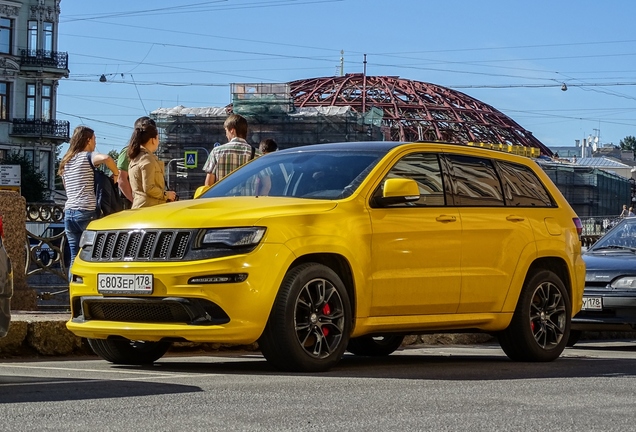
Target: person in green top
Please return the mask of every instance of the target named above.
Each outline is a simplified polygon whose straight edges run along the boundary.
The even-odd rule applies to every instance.
[[[129,179],[128,172],[130,160],[127,154],[127,151],[130,144],[130,139],[129,143],[123,148],[119,154],[117,162],[117,166],[120,172],[118,184],[122,195],[126,198],[125,208],[130,209],[132,204],[133,198],[132,188]],[[155,121],[149,117],[145,116],[137,119],[134,125],[134,129],[140,128],[145,123],[149,123],[156,127]]]

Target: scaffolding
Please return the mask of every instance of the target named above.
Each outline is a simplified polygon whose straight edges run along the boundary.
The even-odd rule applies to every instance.
[[[177,165],[170,172],[168,183],[181,197],[190,198],[198,186],[204,184],[205,173],[201,170],[213,146],[227,142],[223,122],[232,111],[245,117],[249,124],[247,141],[256,148],[262,139],[273,138],[281,149],[321,143],[378,141],[384,140],[407,141],[415,140],[453,142],[483,146],[483,143],[499,143],[503,146],[532,148],[531,152],[550,155],[551,151],[516,123],[493,108],[461,93],[431,84],[390,77],[373,77],[362,74],[349,74],[343,77],[331,77],[282,83],[249,83],[231,84],[231,104],[225,107],[190,108],[179,106],[172,108],[161,108],[151,113],[160,130],[161,143],[158,154],[161,159],[168,162],[183,158],[186,150],[197,150],[198,167],[185,171]]]
[[[257,147],[262,139],[273,138],[281,149],[321,143],[378,141],[385,139],[385,133],[379,120],[381,113],[376,108],[364,114],[357,113],[348,107],[323,107],[293,108],[283,94],[270,94],[258,93],[266,90],[279,91],[278,87],[270,84],[268,90],[261,86],[255,89],[253,85],[237,86],[232,87],[239,92],[232,95],[233,105],[229,107],[186,108],[181,106],[167,109],[163,108],[152,112],[151,117],[155,120],[160,131],[160,147],[157,153],[160,159],[169,163],[184,156],[185,150],[197,150],[198,167],[184,172],[174,165],[167,183],[182,198],[191,198],[197,187],[204,184],[205,174],[202,168],[211,150],[218,144],[223,144],[227,142],[223,124],[229,112],[237,112],[246,118],[249,126],[247,140],[252,146]]]
[[[562,193],[579,217],[600,216],[615,216],[620,213],[623,204],[631,203],[631,186],[629,180],[618,175],[596,168],[559,164],[541,164],[544,170]]]

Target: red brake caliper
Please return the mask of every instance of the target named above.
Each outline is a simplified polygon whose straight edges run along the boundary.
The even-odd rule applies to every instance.
[[[331,311],[331,309],[328,303],[327,303],[323,306],[322,311],[323,315],[327,316],[330,315]],[[321,329],[323,333],[323,334],[326,338],[328,336],[330,331],[328,327],[322,327]]]

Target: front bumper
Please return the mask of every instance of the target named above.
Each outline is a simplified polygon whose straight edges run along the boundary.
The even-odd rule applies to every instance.
[[[83,261],[78,257],[73,266],[73,281],[70,285],[70,294],[72,317],[66,327],[79,337],[102,339],[117,335],[132,340],[156,341],[163,340],[182,340],[196,342],[212,342],[234,344],[247,344],[256,341],[263,331],[286,269],[294,258],[287,247],[276,244],[263,244],[250,254],[210,260],[173,262],[126,262],[104,263]],[[96,276],[100,274],[151,274],[155,283],[152,295],[112,295],[98,293]],[[221,283],[191,283],[192,278],[240,273],[249,275],[241,282]],[[278,263],[274,268],[272,262]]]

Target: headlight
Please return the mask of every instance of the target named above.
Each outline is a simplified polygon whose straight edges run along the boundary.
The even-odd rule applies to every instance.
[[[89,231],[87,230],[82,233],[79,244],[80,248],[82,248],[85,246],[89,245],[93,245],[96,235],[96,231]]]
[[[636,276],[627,276],[621,278],[614,281],[610,284],[610,287],[617,289],[636,289]]]
[[[266,227],[242,227],[238,228],[210,229],[205,231],[200,243],[200,247],[211,247],[215,246],[228,247],[247,247],[257,245],[263,237],[266,230]]]

